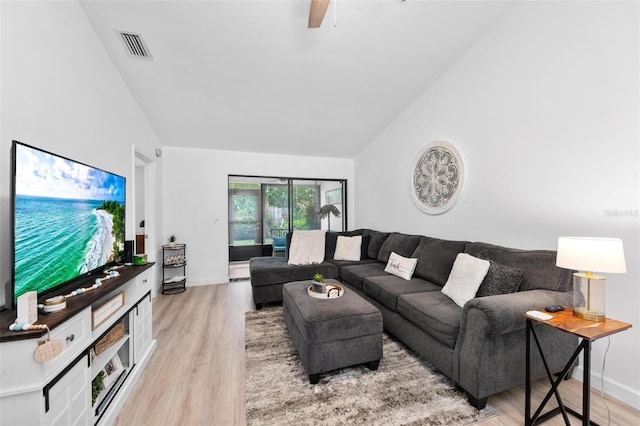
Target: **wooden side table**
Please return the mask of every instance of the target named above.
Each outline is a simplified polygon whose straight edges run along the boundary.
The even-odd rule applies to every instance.
[[[526,384],[525,407],[525,425],[530,426],[540,423],[562,412],[566,425],[570,425],[567,413],[571,414],[581,419],[583,425],[598,425],[590,420],[590,403],[591,343],[596,340],[631,328],[631,324],[607,318],[602,322],[592,322],[574,316],[572,308],[567,308],[562,312],[551,313],[552,319],[545,321],[525,315],[526,321]],[[577,336],[582,339],[574,353],[559,376],[554,378],[549,369],[543,352],[533,326],[534,322],[548,326]],[[558,387],[581,352],[583,352],[583,401],[582,414],[564,405],[558,391]],[[536,344],[546,370],[550,382],[552,386],[533,415],[531,417],[531,384],[530,373],[531,339],[532,335]],[[553,394],[555,396],[559,406],[544,414],[540,414]]]

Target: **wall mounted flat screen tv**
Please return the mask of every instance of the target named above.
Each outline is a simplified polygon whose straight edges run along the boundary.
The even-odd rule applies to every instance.
[[[12,189],[13,217],[13,305],[20,295],[28,291],[37,291],[39,297],[48,294],[55,296],[55,290],[80,278],[114,264],[121,259],[124,250],[125,232],[125,196],[126,178],[13,140],[13,185]]]

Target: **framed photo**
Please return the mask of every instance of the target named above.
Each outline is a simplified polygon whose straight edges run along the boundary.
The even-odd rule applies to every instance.
[[[337,188],[337,189],[326,191],[325,198],[325,204],[341,204],[342,202],[342,188]]]
[[[105,364],[103,370],[105,373],[104,382],[104,386],[106,390],[115,383],[124,369],[121,361],[117,353]]]
[[[93,309],[92,314],[92,329],[94,330],[97,328],[112,315],[120,309],[124,305],[125,301],[125,297],[124,292],[121,292],[97,308]]]

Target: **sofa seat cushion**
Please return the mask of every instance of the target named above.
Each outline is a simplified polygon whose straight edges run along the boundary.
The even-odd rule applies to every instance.
[[[292,281],[311,280],[314,274],[319,273],[325,278],[333,279],[338,277],[338,270],[337,266],[329,262],[325,261],[319,264],[311,265],[288,265],[286,258],[278,257],[259,257],[255,258],[251,258],[249,263],[251,286],[263,286],[276,284],[280,284]]]
[[[386,275],[369,277],[364,279],[363,288],[363,293],[373,299],[377,301],[394,312],[398,312],[397,305],[397,301],[399,296],[406,294],[421,292],[431,292],[435,291],[439,292],[440,287],[436,285],[419,278],[413,278],[410,280],[406,280],[397,276],[389,274],[384,274]]]
[[[450,348],[454,348],[458,337],[462,313],[462,309],[448,297],[439,291],[432,291],[420,293],[405,294],[398,297],[398,313],[406,319],[410,321],[440,342]]]
[[[373,276],[388,275],[383,271],[386,265],[376,262],[343,267],[341,270],[341,280],[361,292],[363,291],[363,282],[365,278]]]
[[[344,267],[361,265],[368,264],[377,263],[377,261],[373,259],[368,259],[356,261],[350,261],[330,259],[326,261],[338,266],[339,276],[342,276],[342,270]]]

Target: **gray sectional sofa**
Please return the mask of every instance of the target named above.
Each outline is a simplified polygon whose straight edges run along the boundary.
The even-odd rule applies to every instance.
[[[251,285],[256,308],[260,309],[264,303],[282,301],[282,285],[288,282],[310,279],[316,272],[338,280],[370,301],[382,312],[384,330],[397,338],[460,386],[467,394],[470,403],[478,409],[485,407],[488,396],[524,384],[526,338],[524,312],[531,310],[539,310],[551,305],[571,305],[571,271],[555,267],[555,250],[520,250],[479,242],[453,241],[421,236],[364,229],[344,233],[327,233],[325,239],[325,260],[320,264],[299,266],[287,265],[291,234],[287,235],[287,250],[285,258],[254,258],[250,260]],[[490,268],[480,290],[485,296],[472,298],[462,308],[440,291],[447,281],[458,252],[490,261]],[[549,327],[536,328],[551,372],[559,374],[576,347],[578,338]],[[361,261],[338,261],[333,259],[338,235],[362,235]],[[413,277],[408,280],[383,272],[392,252],[405,257],[418,259]],[[546,377],[544,366],[537,353],[532,353],[532,379]]]

